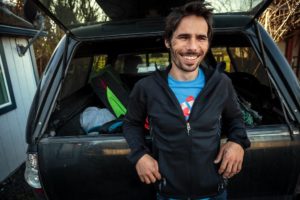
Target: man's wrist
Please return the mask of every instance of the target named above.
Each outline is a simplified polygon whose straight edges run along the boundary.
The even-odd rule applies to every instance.
[[[145,149],[141,149],[139,150],[132,150],[128,156],[128,158],[132,164],[136,165],[136,164],[140,158],[144,156],[145,154],[149,154],[149,152]]]
[[[250,145],[249,146],[241,141],[239,140],[232,139],[228,139],[227,142],[232,142],[237,144],[241,146],[243,150],[246,150]]]

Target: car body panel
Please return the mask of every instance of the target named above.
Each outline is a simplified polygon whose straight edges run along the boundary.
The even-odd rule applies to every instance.
[[[26,134],[26,142],[29,144],[35,144],[38,140],[38,138],[42,133],[49,115],[48,115],[51,105],[54,106],[53,98],[57,95],[57,91],[63,79],[65,69],[63,59],[65,50],[64,45],[65,47],[65,41],[66,37],[63,37],[60,42],[57,49],[54,52],[44,73],[38,88],[35,95],[33,103],[30,109],[30,116],[27,121]],[[75,50],[72,47],[79,43],[73,39],[69,44],[69,50],[67,56],[67,62],[69,62],[71,57],[71,53]]]
[[[39,154],[39,166],[41,173],[41,177],[43,185],[46,190],[47,196],[51,199],[115,199],[146,199],[154,199],[153,185],[147,186],[139,181],[132,165],[126,157],[130,151],[124,137],[115,135],[114,136],[92,137],[78,137],[50,138],[42,139],[38,146]]]
[[[253,44],[256,48],[258,57],[259,56],[262,60],[263,56],[266,61],[266,68],[268,73],[271,77],[275,86],[277,86],[277,91],[275,90],[274,92],[280,92],[284,104],[285,104],[290,115],[293,118],[299,123],[300,123],[299,107],[300,105],[299,97],[300,93],[300,87],[297,78],[286,60],[282,55],[279,49],[275,44],[273,40],[269,37],[267,32],[263,28],[261,25],[258,25],[259,31],[263,39],[262,43],[264,48],[265,56],[261,51],[257,37],[251,37]],[[248,30],[248,34],[255,34],[252,30]]]
[[[99,137],[60,137],[46,138],[41,140],[38,146],[39,158],[39,166],[41,177],[41,181],[48,197],[52,199],[93,199],[97,198],[104,199],[152,199],[155,194],[153,185],[147,186],[141,183],[138,178],[133,166],[126,157],[130,151],[124,137],[120,135],[103,135]],[[247,130],[248,135],[252,143],[252,147],[246,151],[242,172],[231,180],[229,180],[229,184],[228,193],[230,198],[257,197],[283,196],[292,192],[300,170],[300,156],[298,153],[300,150],[300,140],[291,141],[287,126],[277,125],[273,125]],[[151,138],[147,138],[148,145],[151,145]],[[281,181],[273,181],[274,178]],[[295,133],[298,137],[299,132]]]

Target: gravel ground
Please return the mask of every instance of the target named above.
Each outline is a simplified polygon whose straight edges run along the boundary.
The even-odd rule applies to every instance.
[[[0,200],[33,200],[35,199],[31,189],[27,184],[24,179],[24,177],[25,163],[18,168],[15,173],[5,180],[4,182],[0,183]]]

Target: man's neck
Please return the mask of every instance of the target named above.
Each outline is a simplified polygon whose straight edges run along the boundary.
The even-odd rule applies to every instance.
[[[169,73],[175,80],[182,81],[191,81],[196,79],[198,75],[199,69],[198,67],[195,71],[189,72],[184,71],[177,69],[179,68],[173,67],[172,67]]]

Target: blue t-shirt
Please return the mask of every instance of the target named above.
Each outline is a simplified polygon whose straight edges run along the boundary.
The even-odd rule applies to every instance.
[[[175,80],[169,73],[168,78],[168,82],[169,86],[174,93],[178,100],[181,106],[184,115],[186,119],[187,120],[188,120],[194,101],[203,88],[205,84],[205,77],[202,69],[200,67],[198,75],[195,80],[189,81],[181,81]]]

